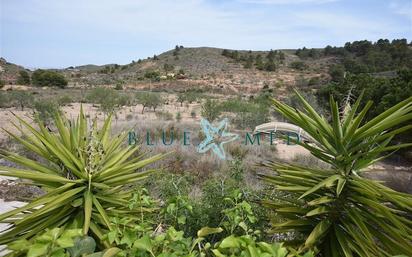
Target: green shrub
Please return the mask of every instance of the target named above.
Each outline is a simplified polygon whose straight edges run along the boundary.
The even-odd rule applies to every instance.
[[[139,172],[148,165],[162,158],[162,155],[156,155],[144,160],[142,156],[132,157],[139,148],[131,146],[126,147],[121,143],[126,141],[127,135],[126,131],[113,138],[110,136],[111,118],[106,119],[101,129],[88,125],[87,120],[81,109],[78,119],[70,122],[64,117],[58,114],[55,116],[54,123],[56,127],[56,133],[51,132],[41,122],[36,124],[40,130],[36,130],[22,119],[17,117],[25,129],[15,126],[23,136],[8,132],[14,139],[21,143],[28,149],[48,161],[40,163],[7,151],[0,152],[2,157],[21,166],[23,168],[1,167],[0,175],[31,180],[31,184],[47,189],[47,193],[21,207],[0,215],[0,221],[11,224],[0,236],[0,244],[9,244],[19,239],[25,239],[29,240],[48,228],[63,226],[74,228],[82,228],[83,235],[93,237],[99,248],[105,248],[109,246],[108,239],[102,236],[113,230],[110,219],[121,214],[132,224],[137,224],[141,217],[134,214],[151,210],[139,205],[130,206],[132,195],[132,190],[126,190],[120,186],[131,184],[141,180],[156,170],[150,169],[143,172]]]
[[[145,78],[153,80],[159,80],[160,78],[160,73],[157,71],[146,71],[144,75],[144,79]]]
[[[4,87],[6,83],[3,79],[0,79],[0,89]]]
[[[34,108],[36,116],[43,122],[48,125],[50,122],[56,114],[60,112],[60,108],[59,106],[56,102],[49,100],[42,100],[40,101],[36,101],[34,104]]]
[[[12,91],[10,97],[12,101],[17,103],[17,105],[22,109],[20,110],[24,110],[24,107],[30,107],[33,105],[34,99],[33,95],[29,92],[25,91],[14,90],[16,91]]]
[[[25,256],[67,256],[64,254],[70,250],[68,249],[74,246],[74,238],[82,236],[82,232],[81,229],[72,229],[54,228],[52,229],[46,229],[46,231],[30,241],[26,239],[20,239],[13,242],[9,244],[7,248],[13,252],[13,254],[25,254]],[[93,253],[94,249],[90,252]]]
[[[19,70],[19,75],[17,81],[18,84],[23,85],[29,85],[31,81],[29,73],[25,70],[21,70],[20,72]]]
[[[207,99],[202,105],[201,113],[202,117],[207,119],[210,122],[212,122],[218,118],[220,117],[221,111],[220,107],[217,101],[215,100]]]
[[[159,111],[160,112],[156,112],[156,117],[160,119],[167,120],[165,121],[169,121],[173,120],[173,114],[169,112],[165,112]]]
[[[120,84],[116,84],[115,88],[113,89],[118,90],[123,90],[123,86]]]
[[[176,115],[176,121],[179,122],[181,121],[182,117],[181,113],[179,111]]]
[[[344,67],[341,65],[334,65],[329,68],[329,75],[331,76],[331,80],[335,82],[339,82],[343,81],[344,77],[345,71]]]
[[[295,61],[291,63],[290,62],[290,67],[297,70],[303,70],[307,68],[307,66],[304,62],[300,61]]]
[[[60,106],[68,105],[69,104],[73,102],[73,100],[69,95],[65,95],[61,97],[57,100],[57,101]]]
[[[38,69],[39,70],[34,71],[32,75],[32,84],[36,86],[43,87],[45,87],[56,86],[60,88],[64,88],[66,87],[68,83],[64,75],[54,71]]]

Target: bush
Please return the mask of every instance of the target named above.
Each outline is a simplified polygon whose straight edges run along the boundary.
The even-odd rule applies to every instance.
[[[344,77],[345,71],[344,67],[341,65],[334,65],[329,68],[329,74],[331,77],[332,81],[336,82],[340,82],[343,81]]]
[[[6,83],[5,82],[4,80],[0,79],[0,89],[4,87]]]
[[[117,90],[123,90],[123,83],[122,82],[118,82],[118,84],[117,82],[114,89]]]
[[[145,78],[153,80],[159,80],[160,78],[160,73],[157,71],[146,71],[144,75]]]
[[[231,122],[236,125],[237,128],[243,129],[247,128],[254,129],[256,126],[266,122],[268,122],[268,109],[266,101],[270,99],[268,94],[268,96],[261,94],[255,99],[251,101],[247,101],[240,99],[230,99],[220,104],[220,110],[226,112],[231,112],[235,114],[235,118]]]
[[[58,86],[56,87],[64,88],[66,87],[68,83],[65,77],[61,74],[57,72],[46,70],[39,69],[35,71],[34,71],[32,75],[32,81],[33,85],[43,87]]]
[[[213,122],[215,120],[220,117],[221,111],[218,102],[214,100],[208,99],[202,104],[201,109],[202,107],[201,113],[202,117],[207,119],[209,122]]]
[[[53,118],[53,117],[60,112],[60,108],[58,104],[56,102],[48,100],[43,100],[39,101],[34,102],[34,108],[36,116],[43,122],[48,125]]]
[[[181,121],[182,117],[180,112],[179,111],[176,115],[176,121],[179,122]]]
[[[17,81],[18,84],[23,85],[29,85],[31,80],[30,81],[30,76],[28,72],[25,70],[21,70],[20,72],[19,70],[19,75]]]
[[[297,70],[303,70],[307,68],[307,66],[304,62],[300,61],[295,61],[291,63],[290,62],[290,67]]]
[[[165,112],[159,111],[160,112],[156,112],[156,117],[160,119],[167,120],[165,121],[169,121],[173,120],[173,114],[169,112]]]
[[[318,77],[313,77],[309,79],[308,84],[310,86],[318,85],[320,82],[320,78]]]

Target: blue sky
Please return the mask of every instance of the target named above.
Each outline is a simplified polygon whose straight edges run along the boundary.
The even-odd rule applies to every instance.
[[[412,0],[237,0],[100,0],[1,0],[0,31],[0,55],[9,61],[31,68],[65,67],[92,63],[97,64],[116,63],[123,64],[171,49],[178,44],[188,47],[209,46],[233,49],[259,50],[307,47],[323,47],[329,44],[340,46],[349,41],[365,39],[374,41],[380,38],[403,38],[412,39]]]

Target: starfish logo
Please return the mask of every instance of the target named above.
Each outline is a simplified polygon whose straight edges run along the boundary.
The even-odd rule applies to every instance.
[[[222,160],[226,159],[225,149],[224,151],[223,145],[229,142],[236,140],[239,136],[236,134],[227,132],[228,123],[228,119],[225,118],[219,123],[217,127],[213,127],[207,119],[201,119],[201,126],[204,133],[206,137],[199,145],[197,149],[198,153],[204,153],[210,150],[210,149]]]

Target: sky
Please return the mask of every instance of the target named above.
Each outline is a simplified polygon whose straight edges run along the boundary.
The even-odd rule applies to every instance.
[[[0,0],[0,56],[11,62],[30,68],[60,68],[88,64],[102,64],[113,63],[124,64],[172,49],[177,45],[188,47],[208,46],[231,49],[254,50],[285,49],[307,47],[343,46],[345,42],[364,39],[375,41],[380,38],[396,39],[401,37],[412,41],[412,0],[215,0],[62,0]]]

